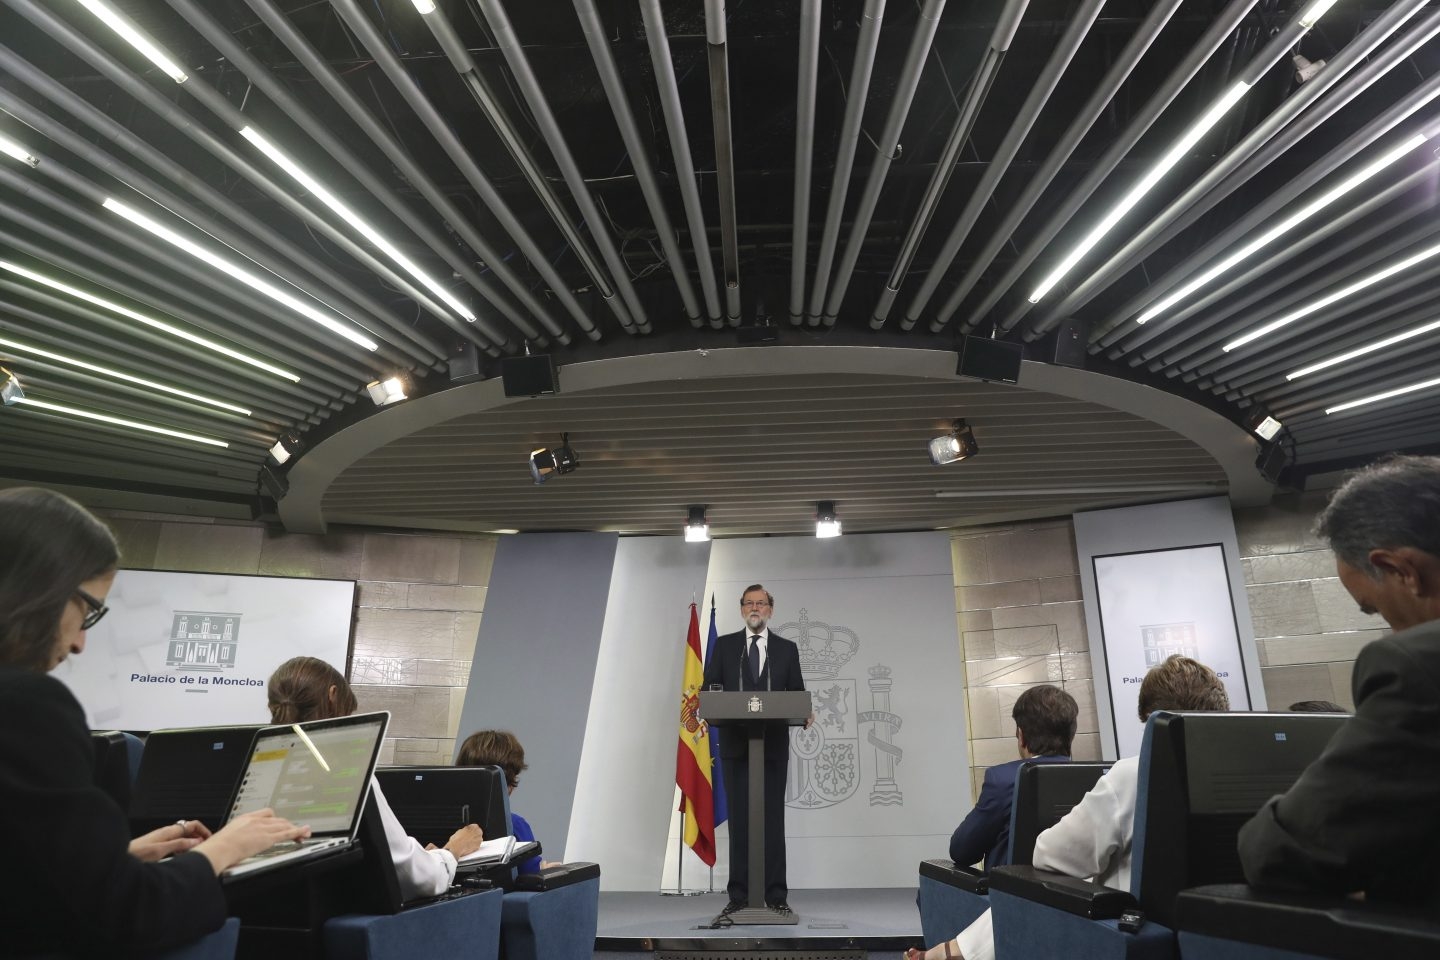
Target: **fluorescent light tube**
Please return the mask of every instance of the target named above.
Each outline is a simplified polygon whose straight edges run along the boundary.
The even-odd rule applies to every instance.
[[[261,360],[125,307],[7,261],[0,260],[0,268],[11,272],[81,300],[104,308],[172,336],[205,348],[296,383],[300,382],[300,376]]]
[[[154,433],[223,448],[228,448],[229,444],[223,441],[168,428],[147,424],[93,411],[88,411],[27,397],[17,399],[16,403],[45,410],[147,432]]]
[[[188,78],[186,72],[176,63],[157,45],[137,29],[131,21],[102,0],[78,0],[81,4],[156,66],[178,83],[184,83]]]
[[[1378,271],[1278,318],[1224,345],[1222,350],[1229,352],[1313,313],[1324,307],[1337,302],[1428,259],[1440,253],[1440,244],[1436,244],[1392,265]]]
[[[424,16],[435,12],[436,8],[436,4],[431,0],[412,0],[417,11]]]
[[[213,406],[247,416],[252,415],[250,410],[217,399],[183,390],[75,358],[70,357],[0,336],[0,347],[21,353],[25,353],[71,365],[115,379],[124,381],[158,391]]]
[[[299,165],[253,126],[246,126],[238,132],[271,160],[402,268],[465,319],[474,322],[476,315],[438,281],[401,251],[344,202]]]
[[[378,344],[357,330],[294,296],[259,276],[215,254],[155,220],[108,196],[103,203],[104,207],[152,233],[214,268],[242,282],[305,317],[352,342],[372,351],[378,350]]]
[[[1031,303],[1036,303],[1067,275],[1080,259],[1102,240],[1109,232],[1195,145],[1250,89],[1250,84],[1237,80],[1171,147],[1132,189],[1127,192],[1035,289],[1028,298]]]
[[[38,165],[38,159],[29,152],[27,148],[5,136],[0,134],[0,153],[24,163],[33,168]]]
[[[1350,177],[1305,206],[1150,306],[1135,321],[1140,324],[1146,323],[1223,273],[1246,260],[1255,253],[1357,187],[1428,139],[1425,134],[1417,134],[1402,142]]]
[[[1345,402],[1325,409],[1326,414],[1333,414],[1406,394],[1434,387],[1440,387],[1440,377],[1394,389],[1362,398]]]
[[[1299,16],[1298,23],[1307,30],[1313,26],[1338,0],[1316,0]]]
[[[1440,329],[1440,320],[1436,320],[1329,358],[1287,374],[1287,380],[1294,380],[1405,341]]]

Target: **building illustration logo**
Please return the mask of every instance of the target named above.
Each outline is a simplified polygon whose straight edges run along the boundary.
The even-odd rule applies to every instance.
[[[191,671],[218,672],[235,667],[241,614],[233,613],[190,611],[174,611],[170,636],[167,645],[166,665]]]
[[[806,609],[801,610],[799,620],[771,627],[777,633],[797,643],[803,676],[812,699],[815,721],[809,729],[793,726],[785,805],[799,809],[818,809],[842,803],[859,791],[863,766],[873,771],[868,796],[870,806],[903,805],[903,793],[895,779],[895,768],[904,751],[891,741],[901,726],[901,718],[890,711],[891,668],[879,664],[868,670],[870,709],[861,709],[858,680],[843,674],[861,645],[855,630],[811,619]],[[869,725],[862,742],[861,727]]]
[[[1145,625],[1140,626],[1146,669],[1161,663],[1173,654],[1195,659],[1200,658],[1195,625],[1192,621],[1161,624]]]

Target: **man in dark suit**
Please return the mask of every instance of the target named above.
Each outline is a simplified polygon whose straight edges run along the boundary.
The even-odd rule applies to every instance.
[[[1351,682],[1356,711],[1288,792],[1269,801],[1239,833],[1239,853],[1247,879],[1254,887],[1348,894],[1363,892],[1367,900],[1418,906],[1431,916],[1440,910],[1440,875],[1434,867],[1440,854],[1440,618],[1440,457],[1395,457],[1365,469],[1339,488],[1315,526],[1336,555],[1339,580],[1365,613],[1379,613],[1396,633],[1368,644],[1358,655]]]
[[[773,596],[759,583],[745,589],[740,604],[746,629],[718,637],[714,651],[705,667],[704,683],[706,690],[717,684],[727,691],[757,690],[798,691],[805,690],[796,643],[769,631],[767,626],[773,610]],[[789,752],[789,731],[784,725],[772,725],[766,730],[764,750],[765,902],[773,908],[788,913],[785,853],[784,804]],[[730,914],[748,902],[748,791],[747,740],[741,736],[722,734],[719,743],[723,775],[729,798],[730,850],[728,894],[730,899],[722,914]]]
[[[950,843],[950,859],[958,865],[970,865],[983,858],[986,872],[1009,863],[1010,821],[1016,782],[1020,766],[1025,762],[1068,763],[1073,739],[1077,728],[1078,706],[1072,696],[1056,686],[1044,684],[1022,691],[1011,712],[1016,725],[1015,735],[1020,759],[991,767],[986,771],[980,795],[975,805],[953,834]]]

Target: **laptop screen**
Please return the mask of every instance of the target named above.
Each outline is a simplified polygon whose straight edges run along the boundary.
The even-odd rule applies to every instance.
[[[246,771],[241,779],[230,814],[231,818],[270,806],[277,816],[311,826],[313,835],[351,835],[358,822],[388,715],[382,713],[268,728],[257,734]]]

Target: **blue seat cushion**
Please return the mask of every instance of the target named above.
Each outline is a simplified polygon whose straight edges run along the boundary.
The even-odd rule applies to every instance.
[[[1121,931],[1116,920],[1093,920],[1008,894],[992,886],[990,894],[997,960],[1030,960],[1053,957],[1068,960],[1178,960],[1176,939],[1172,929],[1149,921],[1136,933]]]
[[[464,957],[468,960],[498,960],[502,894],[499,889],[478,892],[409,909],[393,915],[348,915],[329,919],[324,926],[325,955],[331,960],[404,960],[414,957]]]
[[[510,892],[503,897],[502,934],[507,960],[589,960],[593,957],[598,921],[599,877],[551,890],[538,892]]]

